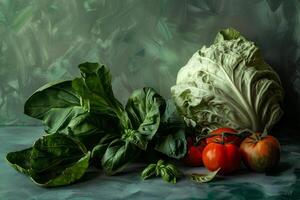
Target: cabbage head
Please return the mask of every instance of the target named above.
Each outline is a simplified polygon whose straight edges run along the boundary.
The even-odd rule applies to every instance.
[[[261,131],[268,130],[280,119],[282,112],[280,105],[283,98],[283,89],[279,77],[276,73],[264,60],[257,46],[252,42],[246,39],[236,30],[230,28],[220,31],[217,35],[213,44],[209,47],[203,47],[192,56],[186,65],[179,70],[177,77],[176,85],[171,88],[171,92],[177,108],[179,112],[184,118],[187,124],[194,127],[202,133],[206,133],[206,131],[221,127],[231,127],[238,130],[248,129],[252,131]]]

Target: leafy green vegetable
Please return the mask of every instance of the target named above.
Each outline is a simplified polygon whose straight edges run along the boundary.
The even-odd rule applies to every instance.
[[[101,137],[103,133],[103,129],[108,129],[107,124],[112,123],[114,121],[106,117],[99,118],[94,116],[89,112],[88,107],[84,105],[82,99],[72,87],[72,81],[64,81],[62,82],[48,84],[37,90],[25,103],[24,110],[25,114],[43,121],[47,128],[46,132],[51,134],[54,133],[60,133],[69,134],[75,136],[89,148],[93,146]]]
[[[30,175],[30,160],[29,160],[32,149],[33,148],[26,148],[28,149],[20,150],[22,151],[11,152],[7,154],[6,158],[9,163],[12,167],[18,171],[27,175]]]
[[[61,82],[48,84],[42,87],[35,92],[26,102],[24,108],[24,113],[32,117],[42,120],[48,127],[47,133],[64,132],[68,132],[68,129],[71,129],[74,133],[78,132],[76,128],[87,117],[87,108],[84,108],[81,104],[80,98],[75,92],[72,87],[71,81],[65,81]],[[92,125],[86,124],[88,131],[92,131],[96,128]]]
[[[106,150],[111,142],[119,137],[118,135],[110,134],[112,133],[108,133],[103,137],[102,137],[98,144],[95,146],[94,147],[91,154],[91,158],[94,165],[98,168],[102,167],[101,166],[101,160]]]
[[[25,113],[32,117],[42,120],[46,126],[46,135],[36,141],[32,147],[21,151],[8,153],[6,158],[15,169],[30,176],[34,182],[42,186],[56,186],[70,184],[81,178],[90,165],[103,169],[107,175],[113,175],[121,171],[131,162],[138,158],[142,151],[152,151],[147,148],[149,143],[158,151],[175,158],[181,158],[186,153],[186,144],[183,124],[176,115],[176,108],[166,109],[166,101],[153,89],[147,87],[133,91],[125,107],[116,99],[112,91],[110,71],[106,66],[88,62],[78,65],[82,76],[69,81],[48,84],[36,91],[27,101],[25,105]],[[158,169],[160,174],[165,181],[175,183],[180,174],[173,165],[159,162],[154,169],[156,174]]]
[[[213,178],[217,175],[218,171],[222,168],[220,168],[216,170],[208,173],[206,174],[200,174],[194,173],[190,175],[189,175],[191,180],[198,183],[205,183],[210,181],[214,179]]]
[[[163,135],[158,137],[157,141],[155,145],[155,150],[161,152],[170,157],[178,159],[184,157],[185,153],[186,155],[187,147],[187,143],[186,141],[184,129],[170,129],[168,134]]]
[[[32,180],[39,185],[48,187],[66,185],[74,182],[81,178],[88,168],[90,156],[90,152],[87,151],[83,144],[69,136],[62,134],[48,134],[39,139],[34,143],[33,147],[22,151],[12,152],[7,155],[8,162],[17,170],[31,177]]]
[[[135,90],[129,98],[125,108],[127,112],[133,129],[125,130],[123,137],[127,140],[131,142],[140,148],[146,150],[149,140],[150,142],[158,130],[160,123],[160,117],[162,112],[163,114],[165,107],[165,100],[159,95],[151,88],[144,88],[140,90]]]
[[[89,108],[89,111],[94,113],[101,114],[109,115],[118,118],[120,118],[122,114],[124,109],[121,103],[115,98],[112,90],[111,81],[111,75],[109,70],[106,66],[95,63],[91,63],[85,62],[87,63],[80,64],[79,66],[82,76],[81,78],[77,78],[72,81],[72,85],[75,91],[79,94],[83,101],[85,106]]]
[[[185,130],[184,123],[182,119],[178,114],[175,106],[173,102],[169,101],[168,100],[167,104],[166,109],[161,119],[161,123],[156,139],[155,146],[155,150],[161,152],[170,157],[178,159],[183,157],[186,153],[187,149],[187,144],[185,136]]]
[[[145,168],[141,174],[141,178],[144,180],[152,177],[156,175],[157,176],[161,176],[162,179],[166,182],[172,183],[176,183],[178,178],[182,176],[182,173],[172,164],[164,162],[166,161],[160,160],[155,164],[150,164]]]
[[[178,71],[176,85],[171,88],[172,95],[179,111],[185,118],[186,122],[194,126],[203,132],[208,129],[214,129],[220,127],[231,127],[238,130],[249,129],[255,132],[262,131],[266,128],[268,130],[279,120],[282,114],[280,103],[283,98],[283,91],[279,77],[276,73],[264,60],[257,47],[251,42],[245,39],[240,33],[233,29],[227,29],[219,32],[216,37],[215,42],[209,47],[204,47],[195,53],[186,65]]]
[[[104,154],[102,158],[102,167],[106,174],[111,175],[115,174],[122,171],[127,165],[138,157],[140,153],[140,150],[128,141],[124,141],[120,139],[114,139],[109,145]]]

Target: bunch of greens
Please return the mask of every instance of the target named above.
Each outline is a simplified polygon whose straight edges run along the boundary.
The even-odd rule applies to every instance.
[[[30,116],[42,120],[46,127],[44,135],[34,143],[32,147],[20,151],[8,153],[6,159],[15,169],[31,177],[34,182],[43,186],[58,186],[72,183],[81,178],[90,166],[100,167],[107,175],[112,175],[121,171],[131,162],[137,159],[142,152],[149,150],[149,146],[154,147],[155,150],[173,158],[182,158],[186,152],[186,143],[183,124],[176,114],[176,109],[171,102],[166,102],[153,88],[144,88],[133,91],[124,107],[116,98],[113,93],[111,83],[111,75],[109,69],[103,65],[95,63],[84,63],[79,65],[82,77],[66,81],[48,84],[37,90],[26,102],[24,112]]]
[[[204,47],[195,53],[185,66],[178,72],[176,85],[171,88],[172,96],[179,111],[184,118],[187,124],[198,129],[204,135],[207,131],[222,127],[230,127],[239,130],[248,129],[254,132],[268,130],[280,119],[282,112],[280,105],[283,98],[283,91],[279,77],[276,73],[264,60],[259,50],[254,43],[246,39],[236,30],[230,28],[220,31],[217,35],[213,44],[209,47]]]

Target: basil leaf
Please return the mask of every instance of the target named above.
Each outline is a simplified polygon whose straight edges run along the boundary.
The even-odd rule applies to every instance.
[[[66,185],[74,182],[81,178],[87,169],[89,164],[90,152],[88,152],[83,144],[67,135],[61,134],[48,134],[37,140],[32,147],[21,151],[9,153],[7,155],[7,159],[14,168],[23,173],[31,177],[31,178],[37,185],[48,187]]]
[[[127,165],[138,157],[140,153],[140,150],[135,146],[129,142],[128,141],[124,141],[120,139],[114,139],[109,145],[102,159],[102,167],[105,173],[109,175],[112,175],[122,171]]]
[[[150,164],[142,171],[141,176],[142,179],[145,180],[151,177],[155,176],[156,172],[156,164]]]
[[[208,173],[206,174],[198,174],[194,173],[190,175],[189,175],[191,180],[196,182],[199,183],[205,183],[210,181],[214,179],[213,178],[217,175],[218,171],[222,168],[220,168],[216,170]]]
[[[172,164],[168,164],[164,165],[161,165],[159,168],[159,173],[163,180],[167,182],[175,184],[177,181],[177,180],[181,175],[180,171]]]
[[[132,127],[128,128],[133,130],[127,132],[131,133],[126,135],[126,131],[125,132],[125,138],[129,141],[136,145],[140,148],[144,150],[147,148],[148,141],[151,141],[154,136],[159,128],[160,120],[160,115],[164,112],[165,106],[165,100],[151,88],[142,88],[144,89],[135,90],[129,98],[125,109],[131,122]]]
[[[91,158],[94,165],[98,168],[102,167],[101,166],[101,160],[104,154],[110,143],[114,140],[118,138],[119,137],[113,134],[106,134],[93,149],[92,151]]]
[[[30,164],[29,160],[32,149],[33,148],[28,148],[20,151],[12,152],[11,152],[6,155],[6,159],[11,166],[18,171],[27,175],[31,174],[30,173]]]

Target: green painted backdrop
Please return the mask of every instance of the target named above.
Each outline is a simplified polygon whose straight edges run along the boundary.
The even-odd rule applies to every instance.
[[[203,45],[210,43],[219,29],[229,27],[234,27],[241,31],[245,36],[254,41],[260,46],[266,59],[281,76],[286,92],[285,102],[283,106],[285,111],[283,122],[300,122],[300,76],[300,0],[147,0],[0,0],[0,125],[11,125],[36,124],[39,123],[22,114],[24,101],[29,97],[31,93],[45,83],[53,80],[66,79],[78,75],[77,65],[83,61],[103,62],[111,68],[113,76],[113,86],[116,94],[119,98],[124,100],[133,89],[144,86],[152,86],[166,97],[170,97],[169,87],[175,83],[177,71],[180,67],[185,64],[191,55]]]

